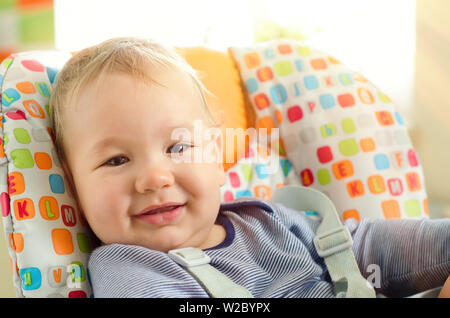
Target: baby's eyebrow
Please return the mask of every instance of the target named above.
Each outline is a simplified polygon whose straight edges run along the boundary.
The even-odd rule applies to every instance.
[[[114,144],[122,143],[126,143],[127,141],[123,138],[116,136],[110,136],[103,139],[101,139],[94,143],[89,149],[88,153],[93,154],[97,153],[106,148]]]
[[[89,147],[88,152],[90,154],[94,154],[98,153],[108,147],[119,144],[125,144],[130,143],[130,140],[124,137],[119,135],[120,136],[108,136],[102,139],[100,139],[95,142]],[[162,128],[162,133],[170,137],[176,129],[180,129],[179,131],[186,131],[193,133],[195,128],[193,123],[188,123],[184,124],[170,125],[165,125],[163,129]]]

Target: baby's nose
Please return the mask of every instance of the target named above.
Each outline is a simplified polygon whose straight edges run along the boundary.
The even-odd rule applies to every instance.
[[[140,171],[137,177],[135,186],[137,191],[140,193],[145,193],[149,191],[155,191],[160,189],[166,187],[173,185],[174,181],[174,175],[170,170],[159,167],[155,167]]]

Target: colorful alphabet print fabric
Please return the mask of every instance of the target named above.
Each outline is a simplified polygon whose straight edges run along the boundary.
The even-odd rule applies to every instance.
[[[72,55],[65,53],[48,51],[46,52],[30,52],[13,55],[3,61],[0,67],[1,115],[0,179],[0,196],[2,219],[9,251],[14,283],[18,297],[60,297],[79,298],[88,297],[92,294],[86,266],[89,254],[95,246],[95,240],[66,186],[63,171],[54,148],[53,133],[49,116],[49,97],[57,72]]]
[[[221,189],[221,194],[222,202],[228,202],[243,196],[257,197],[270,202],[273,193],[277,188],[288,184],[291,185],[295,184],[300,185],[299,180],[293,172],[292,165],[278,139],[273,142],[266,142],[264,138],[256,138],[250,140],[249,145],[244,157],[242,158],[226,172],[226,182]]]
[[[298,41],[284,39],[257,44],[251,47],[229,49],[240,71],[241,78],[256,114],[256,127],[278,127],[281,139],[294,170],[302,185],[315,188],[327,194],[336,206],[343,219],[352,218],[359,220],[364,217],[375,218],[415,218],[428,217],[427,197],[422,169],[417,154],[412,145],[402,116],[395,110],[395,104],[373,84],[361,75],[351,70],[330,55],[306,46]]]

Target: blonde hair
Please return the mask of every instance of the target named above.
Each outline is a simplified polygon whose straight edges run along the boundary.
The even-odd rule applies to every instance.
[[[209,93],[200,81],[196,72],[185,60],[172,49],[152,40],[126,37],[107,40],[97,45],[81,50],[72,57],[58,74],[53,89],[50,100],[50,106],[51,118],[55,134],[56,149],[60,158],[65,163],[67,159],[63,144],[64,129],[63,124],[64,109],[69,105],[73,105],[72,101],[80,92],[87,85],[113,72],[122,72],[136,77],[141,80],[157,84],[151,73],[152,66],[161,66],[188,74],[193,80],[194,84],[199,90],[208,120],[211,125],[218,126],[208,107],[204,92]]]

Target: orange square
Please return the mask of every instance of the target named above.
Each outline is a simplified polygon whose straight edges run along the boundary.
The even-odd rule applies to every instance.
[[[428,198],[425,198],[423,202],[423,208],[426,215],[429,216],[429,211],[428,202]]]
[[[22,10],[27,8],[31,9],[35,9],[37,8],[41,9],[44,7],[52,7],[53,5],[53,0],[18,0],[17,2],[19,6]]]
[[[270,200],[272,195],[270,187],[266,185],[257,185],[259,186],[255,186],[253,190],[256,197],[261,198],[265,200]]]
[[[48,196],[43,196],[39,201],[39,207],[40,213],[43,219],[48,220],[55,220],[59,218],[59,207],[57,201],[54,197]]]
[[[378,194],[383,193],[386,189],[385,183],[383,177],[380,175],[373,175],[368,178],[368,184],[370,192],[374,194]]]
[[[326,61],[322,58],[316,58],[318,59],[313,59],[310,61],[311,65],[314,70],[323,70],[327,68],[327,66]]]
[[[258,133],[262,135],[267,135],[265,134],[270,133],[272,128],[276,128],[276,127],[273,120],[271,116],[266,116],[257,120],[256,127],[258,129]],[[267,130],[264,129],[265,128],[267,128]],[[263,128],[263,129],[259,129],[262,128]]]
[[[343,220],[345,221],[350,218],[354,218],[355,219],[359,222],[361,220],[359,212],[355,209],[350,209],[352,210],[347,210],[343,212]]]
[[[385,126],[393,125],[394,123],[393,117],[392,116],[390,112],[386,111],[380,111],[375,113],[378,121],[380,125]]]
[[[401,214],[400,213],[400,208],[398,202],[395,200],[386,200],[381,203],[381,208],[382,206],[383,213],[386,219],[400,218]]]
[[[4,139],[0,138],[0,158],[4,158],[5,156],[5,154],[3,146],[3,140]],[[0,116],[0,129],[3,129],[1,122],[2,120],[2,116]]]
[[[328,56],[328,61],[332,64],[341,64],[341,62],[335,58],[331,56]]]
[[[25,183],[23,175],[19,172],[12,172],[8,174],[8,191],[10,196],[12,196],[20,194],[24,192],[25,190]]]
[[[368,138],[364,138],[360,140],[360,146],[363,152],[369,152],[375,150],[375,143],[373,139],[369,137]]]
[[[244,55],[244,61],[248,69],[252,69],[258,67],[261,63],[261,61],[258,53],[256,52],[252,52]]]
[[[254,102],[256,106],[259,110],[261,110],[269,106],[270,104],[270,102],[266,94],[262,93],[260,93],[254,97]]]
[[[421,190],[421,184],[419,176],[416,172],[410,172],[412,173],[407,173],[405,177],[406,177],[407,184],[409,191],[414,192],[412,191],[417,191]]]
[[[344,178],[351,177],[354,173],[353,166],[350,160],[343,160],[338,162],[337,162],[332,165],[332,170],[335,177],[339,180]]]
[[[274,112],[276,120],[279,124],[283,122],[283,116],[281,111],[279,110],[275,110],[275,112]]]
[[[350,196],[350,197],[354,198],[355,197],[364,195],[364,187],[362,182],[360,181],[362,180],[353,180],[355,181],[348,182],[347,185],[347,190]]]
[[[70,231],[66,229],[54,229],[51,234],[52,238],[53,246],[55,253],[59,255],[65,255],[73,253],[74,248]]]
[[[291,46],[287,44],[282,44],[284,45],[279,45],[278,48],[278,52],[279,50],[280,54],[288,54],[293,52],[292,48]]]
[[[11,233],[9,236],[9,244],[12,249],[16,252],[18,253],[22,251],[24,247],[24,242],[23,235],[20,233]]]
[[[48,153],[42,152],[36,152],[34,156],[35,161],[38,168],[47,170],[52,168],[52,161]]]
[[[273,79],[273,72],[271,68],[267,66],[262,68],[257,71],[257,76],[260,82],[268,81]]]
[[[25,198],[21,199],[15,200],[13,205],[14,207],[14,213],[17,220],[23,220],[30,219],[34,218],[35,214],[35,212],[34,205],[32,200],[28,198]]]

